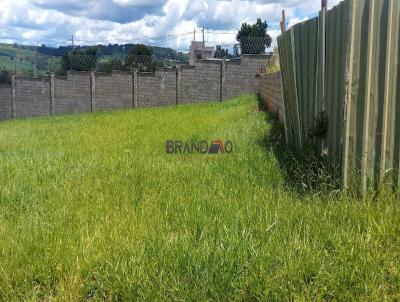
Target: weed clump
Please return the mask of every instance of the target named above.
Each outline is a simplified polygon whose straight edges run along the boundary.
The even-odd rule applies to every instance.
[[[267,113],[267,119],[268,129],[265,137],[264,146],[270,149],[274,154],[278,160],[288,188],[302,195],[327,195],[338,192],[340,185],[340,167],[338,162],[328,156],[320,147],[320,142],[326,133],[326,123],[323,112],[316,117],[315,129],[310,129],[309,134],[309,139],[310,143],[304,148],[302,152],[296,152],[289,150],[286,145],[284,127],[276,114]]]

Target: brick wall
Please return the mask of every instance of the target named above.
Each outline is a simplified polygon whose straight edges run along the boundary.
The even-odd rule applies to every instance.
[[[134,107],[133,98],[133,73],[123,72],[113,72],[112,74],[102,73],[94,73],[95,81],[91,84],[95,87],[92,87],[93,91],[92,93],[94,110],[98,111],[115,110],[130,108]]]
[[[69,72],[67,76],[54,76],[53,106],[54,106],[53,112],[56,114],[67,114],[74,113],[91,112],[91,75],[87,72]]]
[[[260,76],[260,95],[261,99],[266,107],[268,111],[273,112],[278,114],[281,121],[283,121],[283,93],[281,77],[280,72],[276,72],[278,73],[273,73]]]
[[[11,119],[12,117],[12,97],[11,99],[12,94],[11,85],[1,84],[0,85],[0,120],[4,120]]]
[[[178,75],[178,104],[186,103],[190,103],[210,101],[220,101],[221,93],[221,62],[215,61],[198,61],[196,66],[182,65],[179,70]]]
[[[174,68],[168,69],[160,69],[153,73],[137,73],[137,83],[136,87],[137,101],[137,107],[145,107],[164,106],[173,105],[176,103],[177,91],[176,87],[177,85],[176,79],[177,77],[177,70]]]
[[[50,115],[50,80],[28,78],[18,77],[13,78],[14,91],[15,95],[14,102],[14,110],[16,118],[23,118],[30,117],[45,116]]]

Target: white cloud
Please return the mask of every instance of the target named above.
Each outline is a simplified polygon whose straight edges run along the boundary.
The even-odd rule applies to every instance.
[[[295,18],[291,18],[288,23],[288,27],[290,28],[296,24],[303,22],[309,19],[307,16],[301,19],[296,17]]]
[[[274,39],[279,33],[279,23],[281,16],[281,9],[285,9],[290,26],[316,14],[320,4],[319,0],[306,1],[298,0],[221,0],[157,0],[153,1],[141,0],[25,0],[0,0],[0,37],[1,41],[35,44],[39,42],[46,44],[50,44],[67,40],[72,34],[80,44],[111,43],[135,43],[140,42],[163,45],[186,50],[193,35],[190,34],[173,39],[174,35],[191,32],[195,27],[199,28],[203,26],[207,28],[206,40],[215,43],[235,44],[235,34],[211,34],[212,30],[222,31],[227,30],[237,30],[243,22],[254,22],[258,16],[268,21],[270,34]],[[329,0],[330,6],[337,4],[340,0]]]

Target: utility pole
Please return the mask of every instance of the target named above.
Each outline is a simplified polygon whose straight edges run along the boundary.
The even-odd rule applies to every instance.
[[[194,32],[192,33],[194,33],[193,37],[193,41],[196,41],[196,30],[194,27]]]
[[[282,33],[286,31],[286,21],[285,14],[285,10],[282,10],[282,20],[280,26],[281,24],[281,31]]]
[[[71,38],[71,45],[73,49],[74,47],[74,35],[72,35]]]
[[[326,10],[328,6],[328,0],[321,0],[321,8],[322,10]]]
[[[203,26],[202,31],[202,35],[203,43],[203,47],[205,47],[205,30]]]

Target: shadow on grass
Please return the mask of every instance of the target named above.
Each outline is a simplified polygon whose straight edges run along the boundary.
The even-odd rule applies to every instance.
[[[340,188],[340,167],[338,163],[323,155],[318,152],[317,141],[316,138],[315,143],[307,147],[300,153],[296,153],[289,150],[286,145],[284,126],[279,120],[277,114],[267,112],[261,100],[259,103],[259,109],[265,112],[266,118],[267,130],[264,137],[259,141],[259,145],[268,152],[272,152],[278,161],[280,167],[285,181],[285,185],[287,189],[301,196],[320,195],[325,196],[338,193]]]

